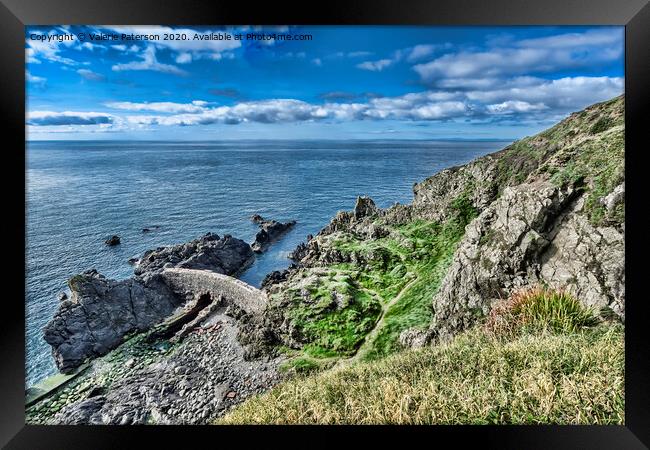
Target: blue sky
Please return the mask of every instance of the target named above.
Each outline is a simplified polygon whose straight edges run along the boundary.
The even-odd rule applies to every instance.
[[[52,26],[26,28],[27,139],[132,139],[157,140],[296,139],[515,139],[536,133],[574,111],[624,92],[624,29],[620,27],[435,27],[413,26],[309,26],[248,27]],[[89,38],[100,33],[116,35],[117,39],[99,41]],[[133,34],[145,34],[161,40],[122,39]],[[167,33],[186,35],[186,40],[163,40]],[[269,40],[250,39],[250,33],[277,37]],[[231,39],[204,39],[218,34]],[[70,39],[59,41],[56,36],[71,35]]]

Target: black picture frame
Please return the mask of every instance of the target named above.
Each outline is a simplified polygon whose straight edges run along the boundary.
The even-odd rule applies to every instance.
[[[396,2],[385,0],[329,1],[324,4],[279,2],[250,3],[219,0],[160,1],[152,0],[116,0],[97,2],[74,0],[0,0],[0,46],[1,50],[0,80],[2,114],[5,127],[3,161],[5,245],[11,244],[11,257],[6,259],[3,309],[0,318],[0,396],[0,444],[16,449],[65,448],[130,448],[137,445],[135,440],[145,438],[148,446],[187,445],[202,438],[221,445],[236,434],[241,444],[264,433],[268,442],[305,444],[302,434],[323,431],[323,427],[255,427],[253,433],[249,427],[165,427],[39,426],[25,425],[24,388],[25,318],[24,301],[26,266],[18,263],[25,255],[25,197],[19,186],[25,186],[25,69],[24,26],[46,24],[192,24],[339,24],[490,25],[625,25],[626,161],[626,244],[626,268],[627,272],[625,426],[480,426],[384,427],[327,427],[325,436],[361,432],[363,439],[382,437],[385,431],[407,432],[409,440],[420,439],[433,444],[452,440],[455,446],[469,441],[482,448],[559,449],[563,448],[618,449],[641,449],[650,446],[650,391],[648,387],[650,358],[647,320],[648,302],[643,289],[647,235],[644,231],[644,163],[650,72],[650,7],[647,0],[547,0],[543,1],[493,0],[489,2],[474,0],[403,0]]]

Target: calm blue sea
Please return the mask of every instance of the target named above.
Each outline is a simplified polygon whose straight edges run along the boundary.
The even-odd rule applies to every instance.
[[[26,317],[27,335],[26,381],[28,387],[56,371],[49,347],[42,339],[42,329],[56,311],[57,294],[66,290],[66,280],[81,271],[94,268],[109,277],[120,279],[131,276],[132,268],[126,261],[154,247],[190,241],[209,231],[222,235],[228,233],[251,242],[258,229],[248,218],[255,213],[277,220],[298,220],[297,226],[281,241],[271,247],[241,278],[257,286],[266,273],[288,266],[287,254],[310,233],[316,234],[338,210],[352,210],[357,195],[370,195],[380,207],[412,201],[412,184],[448,167],[465,163],[479,156],[503,148],[508,142],[391,141],[353,142],[310,141],[204,142],[57,142],[29,142],[27,152],[27,272]],[[110,234],[121,235],[122,245],[107,248],[102,241]],[[159,224],[159,230],[143,235],[141,229]]]

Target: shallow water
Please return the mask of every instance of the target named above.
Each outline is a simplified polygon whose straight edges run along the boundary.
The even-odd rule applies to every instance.
[[[236,236],[251,243],[258,227],[249,220],[254,212],[275,220],[298,220],[297,225],[285,238],[271,246],[240,278],[258,286],[266,273],[288,266],[287,254],[309,234],[316,234],[338,210],[352,210],[357,195],[370,195],[380,207],[412,201],[412,184],[445,168],[465,163],[479,156],[503,148],[508,142],[396,141],[351,142],[305,141],[180,143],[176,142],[59,142],[29,142],[27,153],[27,273],[26,316],[27,337],[26,380],[28,387],[56,371],[49,347],[42,338],[42,329],[55,312],[58,303],[57,294],[66,290],[66,279],[92,267],[109,277],[120,279],[130,277],[133,268],[126,261],[148,249],[192,240],[209,231]],[[106,247],[103,242],[111,233],[122,237],[121,246]],[[142,228],[160,225],[160,229],[142,234]]]

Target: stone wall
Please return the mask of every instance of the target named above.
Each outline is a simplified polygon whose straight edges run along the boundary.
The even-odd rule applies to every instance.
[[[244,282],[229,276],[209,271],[177,268],[169,268],[162,271],[162,278],[174,293],[180,296],[185,297],[200,293],[209,292],[215,298],[223,295],[226,302],[232,302],[250,314],[260,312],[267,306],[267,298],[265,293]]]

